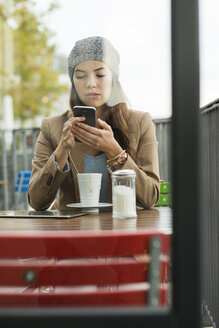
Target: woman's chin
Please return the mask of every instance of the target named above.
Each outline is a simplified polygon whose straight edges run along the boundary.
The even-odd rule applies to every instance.
[[[93,100],[94,101],[85,101],[84,104],[85,106],[89,106],[97,108],[101,107],[105,104],[101,101],[97,101]]]

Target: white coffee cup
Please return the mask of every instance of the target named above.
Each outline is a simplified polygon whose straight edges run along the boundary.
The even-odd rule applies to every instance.
[[[102,173],[78,173],[77,176],[79,189],[80,199],[81,204],[85,206],[94,206],[99,204],[99,200],[101,185]]]

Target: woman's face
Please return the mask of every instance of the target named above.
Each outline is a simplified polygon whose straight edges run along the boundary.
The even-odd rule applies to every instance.
[[[75,88],[82,103],[87,106],[93,106],[97,108],[101,106],[106,103],[110,96],[112,87],[112,74],[108,66],[102,62],[96,61],[86,61],[77,65],[74,70],[73,80]]]

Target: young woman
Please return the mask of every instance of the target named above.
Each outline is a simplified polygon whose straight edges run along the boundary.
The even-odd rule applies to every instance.
[[[30,206],[37,210],[46,210],[54,200],[53,208],[61,210],[68,210],[67,204],[80,202],[77,181],[77,174],[75,166],[79,172],[102,172],[102,182],[100,196],[100,202],[111,202],[111,181],[110,172],[119,169],[133,169],[136,173],[136,195],[137,205],[148,208],[155,204],[159,197],[159,188],[160,182],[158,164],[158,146],[151,117],[149,113],[128,109],[126,98],[119,82],[119,55],[110,42],[102,37],[90,37],[76,42],[68,58],[68,71],[72,85],[70,99],[70,109],[77,105],[92,106],[96,108],[97,126],[93,127],[83,124],[84,118],[75,118],[71,109],[60,115],[43,119],[41,127],[41,131],[37,141],[32,166],[32,174],[28,191]],[[75,141],[76,137],[80,142]]]

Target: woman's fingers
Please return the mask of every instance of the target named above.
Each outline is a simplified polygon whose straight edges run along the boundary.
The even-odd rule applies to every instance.
[[[75,143],[74,136],[75,136],[74,129],[75,124],[77,124],[77,122],[83,122],[84,120],[84,118],[82,117],[77,117],[79,118],[72,117],[74,118],[70,118],[66,123],[65,121],[62,132],[62,141],[61,141],[63,148],[68,149],[73,148]]]
[[[72,117],[74,118],[71,118],[64,124],[63,131],[64,134],[69,132],[70,131],[71,131],[71,135],[75,136],[74,135],[75,130],[74,132],[75,125],[79,122],[82,122],[86,119],[83,117],[76,117],[78,118]]]
[[[92,127],[82,123],[77,123],[79,124],[75,125],[74,130],[75,135],[79,136],[86,139],[87,140],[92,139],[90,140],[94,140],[98,137],[101,137],[103,131],[99,129]]]
[[[95,127],[90,126],[86,124],[79,122],[78,121],[75,125],[76,129],[78,127],[84,130],[85,131],[86,131],[92,134],[97,134],[98,131],[96,130],[100,130]]]
[[[112,131],[111,126],[109,125],[104,121],[100,119],[98,119],[98,123],[100,126],[101,127],[106,130],[111,131]]]
[[[82,123],[78,123],[74,128],[74,133],[78,140],[79,140],[83,143],[92,147],[97,148],[99,149],[99,145],[100,145],[103,132],[104,131],[87,125]]]
[[[110,152],[112,147],[117,143],[115,139],[114,138],[112,130],[110,125],[109,125],[104,121],[98,119],[98,123],[101,128],[92,127],[83,123],[79,122],[72,129],[74,134],[77,138],[79,140],[83,143],[96,149],[106,152]]]
[[[65,121],[64,127],[68,127],[67,126],[71,128],[73,128],[77,123],[82,122],[86,119],[83,117],[76,117],[78,118],[72,117],[74,118],[70,118],[66,123]]]
[[[94,141],[96,140],[98,136],[96,135],[94,135],[88,132],[83,129],[77,128],[77,126],[74,133],[77,138],[78,139],[82,142],[88,144],[93,145]]]
[[[102,130],[95,127],[90,126],[86,124],[80,122],[76,122],[76,126],[78,126],[82,128],[91,133],[96,134]],[[105,130],[112,131],[111,126],[109,125],[104,121],[100,119],[98,119],[98,122],[99,126]]]

